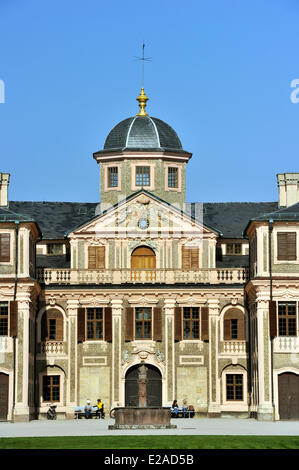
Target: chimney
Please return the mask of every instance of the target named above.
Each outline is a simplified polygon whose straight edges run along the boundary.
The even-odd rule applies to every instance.
[[[288,207],[298,202],[299,202],[299,173],[285,173],[283,174],[277,174],[277,181],[279,189],[279,207]]]
[[[10,175],[9,173],[0,173],[0,207],[7,207],[8,205],[8,190]]]

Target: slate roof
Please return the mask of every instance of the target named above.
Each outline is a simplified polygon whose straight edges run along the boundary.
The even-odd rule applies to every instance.
[[[63,239],[66,233],[86,223],[100,213],[100,203],[54,202],[32,202],[12,201],[8,204],[10,213],[19,213],[38,223],[44,239]],[[263,217],[267,214],[277,211],[278,207],[278,202],[231,202],[225,203],[187,203],[185,212],[208,226],[213,227],[222,233],[223,237],[228,238],[244,238],[243,233],[250,219],[259,217]]]
[[[104,146],[104,151],[120,149],[135,149],[166,150],[171,150],[182,151],[182,144],[177,134],[172,127],[160,119],[148,116],[136,116],[134,117],[130,117],[120,122],[111,130],[106,139]]]

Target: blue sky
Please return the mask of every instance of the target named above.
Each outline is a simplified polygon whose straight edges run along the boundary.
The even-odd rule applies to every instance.
[[[0,171],[11,173],[10,200],[90,201],[99,201],[99,169],[91,154],[102,148],[107,134],[116,123],[137,113],[137,98],[141,85],[141,64],[134,58],[141,55],[142,41],[146,43],[145,54],[153,60],[145,66],[145,90],[150,99],[147,108],[148,113],[169,123],[180,136],[184,149],[192,152],[193,156],[187,167],[187,201],[273,201],[278,199],[276,176],[277,172],[299,172],[299,103],[291,102],[291,82],[299,77],[298,42],[299,0],[149,0],[145,2],[134,0],[50,0],[0,0],[0,79],[5,83],[5,102],[0,104]]]

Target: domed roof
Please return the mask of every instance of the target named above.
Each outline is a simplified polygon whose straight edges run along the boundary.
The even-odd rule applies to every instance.
[[[182,151],[182,145],[180,140],[173,128],[163,121],[159,119],[146,115],[138,116],[128,118],[120,122],[111,130],[106,139],[104,146],[104,150],[113,149],[135,149],[170,150]]]

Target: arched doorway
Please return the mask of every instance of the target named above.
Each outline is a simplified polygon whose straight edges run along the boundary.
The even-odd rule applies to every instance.
[[[144,364],[147,368],[147,376],[148,380],[147,387],[147,406],[162,406],[162,379],[161,372],[155,367],[149,364]],[[138,391],[138,370],[141,364],[129,368],[126,374],[125,381],[125,406],[139,406]]]
[[[133,252],[131,256],[131,268],[136,269],[155,269],[156,267],[156,257],[154,251],[150,248],[145,246],[141,246],[141,247],[136,248]]]
[[[278,376],[279,405],[279,414],[281,420],[299,420],[299,375],[292,373],[284,373]]]
[[[0,421],[7,420],[8,410],[8,399],[9,393],[8,395],[9,389],[9,377],[8,375],[4,373],[0,373]]]

